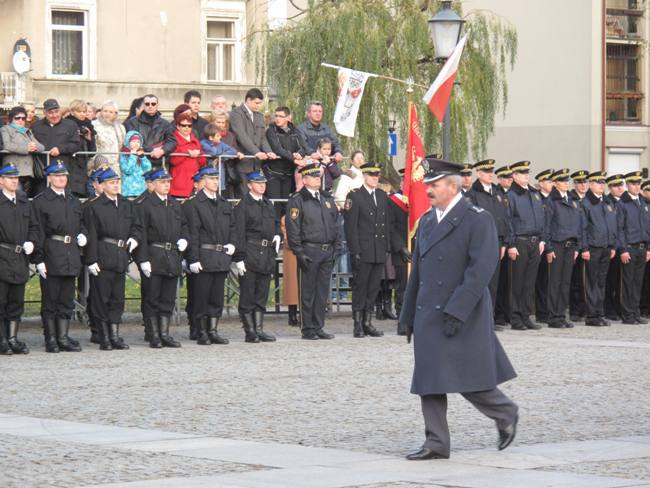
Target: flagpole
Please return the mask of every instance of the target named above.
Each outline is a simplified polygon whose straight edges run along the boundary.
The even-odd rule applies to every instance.
[[[410,87],[416,86],[424,89],[428,89],[428,87],[420,84],[414,83],[412,79],[403,80],[388,76],[373,73],[365,72],[366,74],[370,76],[384,79],[408,85]],[[340,66],[322,62],[321,66],[334,69],[338,69],[343,68]]]

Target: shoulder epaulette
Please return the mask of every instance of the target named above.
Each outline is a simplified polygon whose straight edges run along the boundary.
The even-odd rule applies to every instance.
[[[472,205],[470,208],[471,208],[471,210],[477,213],[481,213],[485,211],[484,210],[483,208]]]

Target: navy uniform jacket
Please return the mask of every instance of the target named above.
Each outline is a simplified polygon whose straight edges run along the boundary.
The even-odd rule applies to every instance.
[[[638,201],[634,201],[627,191],[622,196],[617,205],[617,222],[618,226],[617,245],[617,250],[621,253],[627,252],[627,246],[633,244],[644,243],[650,246],[650,236],[647,228],[648,220],[646,213],[650,212],[650,205],[640,197]]]
[[[26,196],[21,192],[17,192],[15,206],[0,190],[0,241],[3,245],[0,249],[0,281],[13,284],[22,284],[27,282],[29,278],[28,257],[22,252],[15,253],[16,246],[22,246],[28,239],[30,204]],[[15,249],[9,249],[4,246],[12,247]]]
[[[499,249],[495,223],[491,215],[462,198],[438,224],[435,208],[424,214],[420,220],[412,262],[412,267],[400,316],[400,323],[413,326],[415,362],[411,392],[420,395],[492,390],[496,385],[513,378],[516,374],[495,334],[491,296],[487,287],[499,260]],[[455,317],[463,322],[457,335],[450,337],[444,336],[444,313]]]
[[[376,205],[371,195],[364,185],[358,189],[354,189],[348,193],[345,204],[344,217],[344,225],[348,248],[351,256],[360,255],[362,262],[371,263],[385,263],[387,254],[390,250],[390,243],[388,223],[388,197],[384,191],[379,188],[375,189]]]
[[[605,248],[614,249],[616,246],[617,222],[616,207],[605,199],[601,202],[599,198],[590,190],[582,201],[582,205],[586,224],[583,240],[583,247],[587,249],[592,248]]]
[[[101,271],[112,271],[120,273],[127,271],[129,261],[128,247],[124,244],[133,235],[135,220],[135,214],[132,202],[118,194],[117,205],[104,194],[97,197],[85,203],[84,208],[84,221],[88,230],[88,243],[84,251],[84,258],[87,265],[98,263]],[[103,241],[104,237],[123,242],[123,246],[119,247],[112,243]]]
[[[304,243],[329,244],[334,246],[336,256],[341,252],[341,242],[338,232],[338,223],[339,213],[333,198],[328,192],[319,192],[320,201],[313,197],[307,188],[303,187],[300,191],[291,195],[287,203],[286,216],[286,230],[289,247],[297,256],[304,253]]]
[[[204,272],[228,272],[231,262],[231,256],[227,255],[223,249],[220,251],[202,248],[201,245],[221,245],[232,244],[238,248],[238,243],[235,228],[235,221],[232,204],[218,194],[215,200],[211,200],[204,191],[199,191],[195,196],[185,202],[182,206],[187,226],[187,233],[188,247],[184,254],[188,264],[200,262]]]
[[[401,200],[401,194],[395,194],[389,198],[388,209],[388,223],[391,251],[393,254],[392,260],[393,264],[402,262],[402,257],[399,253],[400,250],[408,248],[408,209],[401,206],[392,199],[397,198]]]
[[[545,240],[545,214],[540,193],[532,187],[526,189],[515,183],[513,183],[507,197],[510,205],[511,217],[511,221],[513,232],[513,238],[510,243],[510,247],[514,247],[514,237],[519,236],[539,236],[541,240]]]
[[[564,200],[560,192],[555,187],[551,192],[546,202],[546,229],[545,233],[546,239],[545,252],[549,253],[554,251],[555,243],[566,241],[571,239],[576,240],[578,249],[583,249],[583,245],[582,241],[584,232],[584,227],[585,223],[582,210],[578,202],[567,195],[567,201]]]
[[[274,245],[272,241],[275,235],[281,236],[280,224],[272,202],[267,197],[262,197],[261,201],[256,201],[248,192],[235,207],[234,212],[237,238],[239,245],[233,257],[234,262],[244,261],[247,270],[267,274],[273,273],[275,269],[276,254]]]
[[[492,190],[492,194],[487,192],[480,181],[476,180],[467,196],[474,205],[484,209],[490,213],[495,221],[500,245],[505,245],[505,243],[512,242],[512,230],[510,220],[510,212],[508,200],[503,192],[499,190],[498,186],[494,184],[491,185]]]
[[[57,276],[76,276],[80,273],[82,266],[80,254],[80,249],[77,245],[77,234],[88,235],[82,221],[82,209],[79,200],[66,191],[62,197],[49,188],[34,198],[31,205],[29,235],[29,241],[34,243],[35,249],[31,256],[31,262],[35,264],[45,262],[48,275]],[[69,236],[71,241],[67,244],[58,240],[49,239],[51,236]]]

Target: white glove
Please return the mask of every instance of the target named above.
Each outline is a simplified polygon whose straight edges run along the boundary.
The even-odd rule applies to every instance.
[[[188,245],[188,241],[182,238],[177,241],[177,247],[180,252],[184,252]]]
[[[47,271],[46,266],[44,262],[43,262],[36,264],[36,268],[37,270],[39,275],[44,279],[48,278],[47,277]]]
[[[224,249],[226,254],[230,256],[234,254],[235,250],[235,246],[231,244],[227,244],[223,246]]]
[[[191,263],[189,266],[190,271],[195,274],[196,274],[200,273],[203,269],[201,263],[199,262],[194,262],[196,263]]]
[[[77,235],[76,241],[77,239],[77,245],[80,247],[85,247],[87,243],[87,239],[85,235],[81,233]]]
[[[136,247],[137,249],[138,243],[135,239],[131,238],[129,238],[126,242],[127,248],[129,253],[133,252],[133,251]]]
[[[23,251],[25,254],[26,255],[31,255],[34,250],[34,245],[31,241],[27,241],[23,243],[22,248],[23,246]]]
[[[181,263],[182,271],[186,273],[189,273],[190,271],[188,267],[187,262],[185,259],[182,259]]]
[[[142,273],[148,278],[150,277],[152,268],[151,267],[151,263],[147,261],[140,264],[140,268]]]
[[[100,270],[98,263],[94,263],[88,266],[88,268],[89,272],[93,275],[96,276],[99,274]]]
[[[273,238],[272,242],[274,243],[275,247],[276,254],[279,253],[281,239],[280,235],[275,235]]]
[[[242,261],[241,261],[234,263],[235,265],[236,272],[235,274],[239,276],[243,276],[246,272],[247,271],[245,265],[246,264]]]

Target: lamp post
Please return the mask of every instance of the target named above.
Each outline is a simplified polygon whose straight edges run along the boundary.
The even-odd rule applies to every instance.
[[[462,27],[465,21],[451,8],[452,0],[443,0],[441,9],[432,18],[428,20],[428,24],[436,55],[435,61],[440,64],[444,64],[451,55],[460,38]],[[450,154],[450,108],[448,104],[443,121],[442,134],[443,159],[449,160]]]
[[[395,137],[395,141],[397,137],[393,135],[396,130],[396,124],[395,115],[391,113],[390,115],[389,113],[388,126],[389,138],[391,146],[390,157],[391,167],[395,168],[394,167],[394,154],[392,150],[392,145]]]

